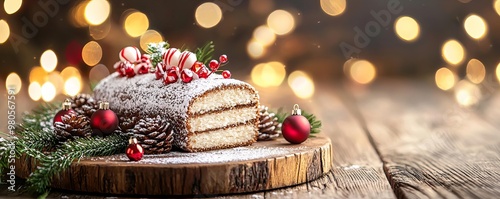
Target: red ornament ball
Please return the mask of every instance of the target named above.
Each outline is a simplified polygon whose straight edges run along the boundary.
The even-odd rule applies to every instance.
[[[209,62],[209,66],[212,71],[214,71],[218,69],[220,65],[218,61],[216,60],[212,60]]]
[[[301,112],[297,104],[294,108],[292,115],[287,117],[283,122],[282,127],[282,133],[284,138],[289,142],[293,144],[299,144],[305,141],[309,137],[310,133],[311,126],[309,122],[305,117],[301,115]]]
[[[224,54],[220,56],[219,59],[220,63],[223,64],[227,63],[228,60],[227,55]]]
[[[137,139],[135,138],[131,138],[129,141],[129,145],[126,150],[126,154],[128,158],[132,161],[137,161],[141,160],[144,154],[144,151],[141,145],[137,143]]]
[[[226,79],[230,78],[231,76],[231,75],[230,71],[226,70],[225,69],[222,73],[222,76]]]
[[[209,74],[209,72],[206,66],[203,65],[202,68],[199,69],[197,73],[197,75],[201,78],[208,78]]]
[[[71,108],[71,103],[69,99],[66,99],[64,103],[62,105],[62,109],[56,113],[53,119],[53,124],[55,124],[57,122],[62,122],[62,116],[72,114],[76,114],[76,112],[72,109]]]
[[[100,105],[100,109],[95,112],[92,116],[90,122],[92,130],[94,135],[104,136],[111,135],[118,127],[118,118],[116,114],[111,110],[109,108],[109,103],[103,101]]]

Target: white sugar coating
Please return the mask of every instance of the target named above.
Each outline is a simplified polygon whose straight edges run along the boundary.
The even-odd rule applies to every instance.
[[[125,162],[132,164],[202,164],[225,163],[230,162],[254,160],[266,158],[274,158],[296,153],[299,153],[311,149],[307,146],[297,147],[285,147],[263,146],[252,146],[248,147],[240,147],[210,151],[192,153],[178,152],[176,151],[165,154],[155,155],[145,155],[142,160],[136,162],[134,161],[129,161],[128,157],[124,154],[102,157],[93,157],[88,159],[94,161],[105,161],[109,163],[116,163],[120,164]]]
[[[129,113],[140,116],[140,118],[160,116],[168,120],[174,125],[176,132],[174,135],[174,145],[184,150],[193,151],[189,148],[188,141],[190,133],[187,129],[189,118],[198,116],[188,114],[194,101],[198,102],[200,98],[208,98],[204,101],[210,101],[205,110],[200,110],[201,113],[213,112],[225,107],[235,107],[239,105],[247,105],[258,106],[259,97],[256,90],[250,84],[234,79],[224,79],[219,75],[212,75],[207,79],[198,79],[188,83],[179,82],[165,85],[162,80],[156,80],[155,74],[137,75],[131,78],[121,77],[116,72],[101,81],[94,89],[94,93],[96,100],[107,101],[110,103],[110,109],[118,113]],[[232,100],[225,100],[219,101],[211,99],[207,97],[209,93],[213,93],[214,97],[224,98],[225,96]],[[230,98],[235,90],[245,93],[238,98]],[[240,118],[233,118],[234,121],[245,122]],[[257,136],[257,125],[254,132],[248,132],[253,133]],[[254,140],[249,140],[248,145],[256,141]],[[254,119],[257,119],[258,115],[256,110]],[[234,91],[230,92],[225,93],[225,91]],[[215,103],[219,105],[212,105]]]

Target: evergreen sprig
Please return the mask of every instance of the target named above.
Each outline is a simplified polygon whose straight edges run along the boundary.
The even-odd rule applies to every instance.
[[[316,134],[320,132],[321,130],[322,124],[320,120],[313,114],[303,110],[301,114],[308,120],[311,125],[311,129],[310,134]],[[283,108],[279,108],[278,110],[274,112],[276,117],[277,118],[279,123],[283,123],[283,122],[290,114],[284,111],[283,112]]]
[[[199,48],[197,48],[196,53],[197,60],[201,62],[206,65],[208,65],[212,58],[213,54],[213,53],[215,50],[215,46],[213,42],[214,41],[208,41],[203,47]]]
[[[45,155],[39,151],[30,149],[28,149],[24,152],[31,157],[38,157],[40,161],[39,165],[35,171],[30,176],[27,181],[30,190],[40,194],[44,193],[47,191],[53,176],[67,169],[75,160],[78,161],[83,157],[104,156],[110,155],[123,152],[127,146],[127,137],[118,135],[115,134],[105,138],[97,137],[83,138],[64,143],[62,146],[52,153]]]
[[[159,62],[160,63],[161,63],[163,59],[163,55],[166,50],[170,46],[168,42],[160,42],[158,43],[149,43],[147,46],[147,48],[146,52],[150,55],[150,60],[153,68],[155,68]]]

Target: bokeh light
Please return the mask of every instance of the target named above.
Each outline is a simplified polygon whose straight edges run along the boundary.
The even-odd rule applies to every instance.
[[[289,75],[288,80],[288,84],[296,96],[303,99],[307,99],[313,96],[315,89],[314,83],[310,77],[305,72],[299,71],[294,71]]]
[[[417,21],[414,19],[408,16],[402,16],[397,19],[394,26],[396,33],[400,39],[407,41],[413,41],[417,39],[419,35],[420,31],[420,27]]]
[[[442,67],[436,71],[435,78],[435,80],[437,87],[443,90],[448,90],[454,87],[456,81],[456,77],[454,73],[452,71],[445,67]]]
[[[109,17],[110,11],[110,5],[108,1],[106,0],[93,0],[89,1],[85,8],[85,10],[84,15],[87,22],[91,25],[97,25],[101,24]]]
[[[356,82],[362,84],[367,84],[371,82],[375,79],[376,75],[376,70],[374,65],[370,62],[366,60],[356,60],[351,64],[350,68],[349,73],[352,79]]]
[[[273,87],[281,85],[281,84],[285,78],[286,74],[285,65],[280,62],[276,62],[262,63],[257,65],[252,69],[251,76],[253,82],[257,85],[261,87]]]
[[[4,20],[0,20],[0,44],[2,44],[6,42],[10,35],[10,29],[8,23]]]
[[[261,43],[254,40],[251,40],[247,45],[247,53],[251,56],[249,57],[255,58],[253,59],[260,58],[265,52],[265,47]]]
[[[327,14],[333,16],[337,16],[341,14],[345,11],[346,7],[346,0],[320,0],[320,5],[323,11]]]
[[[500,82],[500,63],[498,63],[498,64],[495,71],[496,72],[496,76],[499,82]]]
[[[480,61],[476,59],[472,59],[468,62],[466,70],[467,77],[472,83],[479,84],[484,80],[486,74],[486,70],[484,64]]]
[[[94,66],[99,63],[102,57],[102,49],[100,45],[96,42],[94,41],[90,41],[83,47],[82,52],[82,58],[85,63],[90,66]]]
[[[295,27],[295,21],[292,15],[288,12],[284,10],[275,10],[269,15],[267,19],[267,23],[268,27],[272,29],[274,33],[280,35],[284,35],[290,33]]]
[[[486,35],[487,31],[488,30],[487,25],[484,19],[477,15],[469,15],[464,22],[464,27],[468,35],[474,39],[479,39],[483,38]]]
[[[53,71],[56,67],[58,62],[55,52],[49,49],[50,50],[46,50],[41,56],[40,59],[40,63],[42,67],[45,71],[49,72]]]
[[[37,66],[32,68],[29,75],[29,79],[30,83],[34,82],[38,82],[40,84],[44,83],[48,78],[48,73],[41,67]]]
[[[99,25],[93,26],[89,26],[89,33],[91,37],[95,40],[100,40],[105,38],[109,33],[111,29],[111,24],[110,20],[106,20],[106,21]]]
[[[149,27],[149,20],[147,16],[144,13],[135,11],[131,13],[127,16],[126,17],[124,23],[124,27],[127,34],[132,37],[138,37],[145,33]]]
[[[6,81],[6,89],[9,90],[13,89],[14,90],[14,94],[16,94],[20,92],[22,86],[22,82],[21,79],[17,73],[11,73],[7,76]]]
[[[69,95],[70,96],[74,96],[78,94],[80,92],[81,88],[81,81],[79,78],[75,77],[70,77],[64,84],[64,90],[65,94]]]
[[[211,2],[206,2],[197,7],[196,11],[195,12],[195,18],[197,22],[197,24],[204,28],[211,28],[215,26],[221,21],[222,17],[222,11],[220,7],[216,4]]]
[[[471,83],[467,80],[460,80],[462,81],[458,82],[454,89],[455,93],[455,98],[460,105],[468,107],[477,104],[480,100],[482,98],[482,94],[480,88],[476,85]]]
[[[58,71],[54,71],[50,73],[49,73],[48,77],[48,81],[52,83],[54,86],[56,90],[56,94],[58,94],[62,92],[64,81],[59,72]]]
[[[35,101],[41,100],[40,99],[42,95],[41,90],[41,85],[37,82],[31,82],[28,88],[28,93],[31,99]]]
[[[4,9],[7,14],[12,14],[18,11],[20,8],[22,4],[22,0],[5,0],[4,3]]]
[[[74,67],[70,66],[69,66],[62,70],[60,74],[63,80],[63,81],[67,81],[68,79],[72,77],[76,77],[80,79],[81,79],[81,75],[78,69]]]
[[[500,0],[495,0],[493,6],[498,15],[500,15]]]
[[[55,98],[56,94],[56,89],[54,85],[50,82],[47,82],[43,84],[41,88],[42,97],[43,101],[48,102],[52,101]]]
[[[253,38],[258,42],[265,46],[268,46],[275,42],[276,36],[272,30],[268,27],[265,25],[263,25],[256,28],[253,33]]]
[[[86,20],[85,17],[85,13],[87,5],[90,1],[80,1],[73,7],[72,8],[69,14],[70,16],[71,21],[75,27],[84,27],[89,25]]]
[[[147,51],[147,45],[150,43],[156,43],[161,42],[163,41],[163,37],[160,33],[155,30],[147,30],[140,38],[140,44],[141,48],[145,51]]]
[[[106,66],[102,64],[98,64],[91,69],[89,73],[89,82],[92,84],[97,83],[101,80],[108,76],[110,73],[110,72]]]
[[[465,51],[462,45],[462,44],[455,40],[447,40],[442,47],[442,55],[444,60],[448,63],[453,65],[457,65],[461,63],[463,60],[465,56]]]

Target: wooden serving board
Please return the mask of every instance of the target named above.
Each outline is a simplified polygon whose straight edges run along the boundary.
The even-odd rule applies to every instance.
[[[260,191],[285,187],[300,184],[314,180],[329,172],[332,167],[332,148],[330,139],[321,135],[310,138],[302,144],[296,145],[290,144],[282,138],[272,141],[257,142],[251,146],[197,153],[174,152],[160,155],[146,155],[141,161],[135,162],[129,161],[125,154],[103,157],[86,158],[74,163],[60,175],[54,176],[52,184],[54,188],[76,191],[112,194],[143,195],[211,195],[240,193]],[[26,179],[36,166],[33,160],[22,158],[16,161],[17,175]]]

